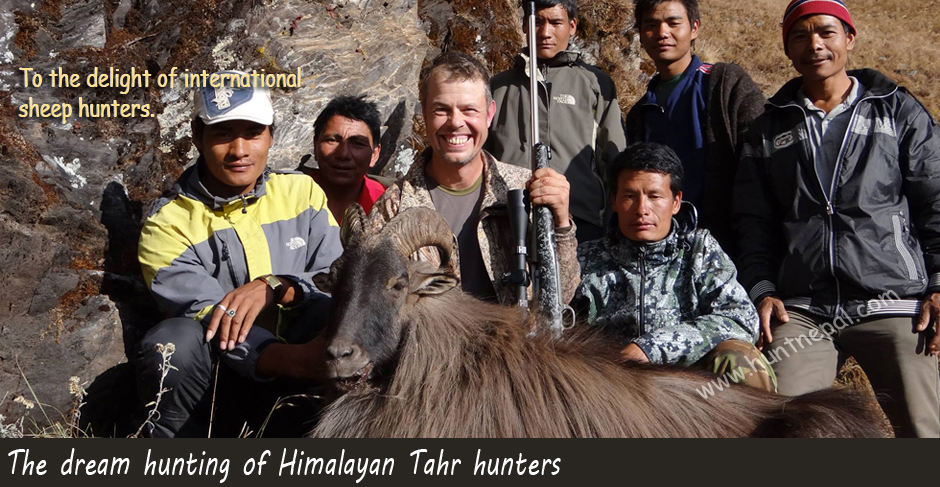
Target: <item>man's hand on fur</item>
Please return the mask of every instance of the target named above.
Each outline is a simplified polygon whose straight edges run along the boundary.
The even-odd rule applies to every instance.
[[[627,361],[632,361],[642,363],[649,363],[649,359],[640,347],[634,343],[630,343],[620,352],[623,359]]]

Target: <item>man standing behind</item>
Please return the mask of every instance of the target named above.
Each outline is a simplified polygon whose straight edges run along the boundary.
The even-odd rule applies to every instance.
[[[636,25],[643,47],[654,63],[658,72],[650,81],[647,93],[629,111],[626,122],[627,138],[632,142],[656,142],[669,146],[680,156],[686,176],[685,199],[700,210],[700,225],[709,230],[729,255],[736,258],[737,246],[730,220],[732,187],[740,155],[743,134],[752,120],[762,112],[765,99],[761,91],[741,68],[734,64],[705,64],[691,52],[700,27],[698,0],[637,0],[635,6]]]
[[[741,280],[758,306],[764,349],[773,359],[781,394],[798,395],[830,386],[846,356],[853,356],[866,373],[897,436],[940,437],[940,381],[936,354],[940,349],[936,328],[940,315],[940,130],[923,107],[905,90],[877,71],[866,69],[845,71],[857,34],[848,10],[840,0],[794,0],[786,9],[783,22],[784,51],[802,77],[789,81],[769,100],[767,111],[755,121],[748,133],[735,190],[734,214],[741,250],[739,261]]]
[[[605,168],[626,146],[620,109],[613,80],[600,70],[583,62],[579,51],[569,49],[569,40],[577,31],[577,0],[536,0],[536,48],[538,63],[539,137],[551,150],[550,166],[569,180],[572,188],[570,211],[577,226],[577,238],[580,243],[604,235],[606,202],[603,181]],[[493,77],[491,86],[496,105],[496,114],[490,133],[487,148],[496,159],[527,168],[531,167],[531,142],[529,132],[529,73],[527,49],[516,57],[512,68]],[[528,22],[524,19],[524,30],[528,31]]]
[[[357,203],[368,213],[377,199],[385,190],[385,185],[367,176],[367,172],[378,160],[381,151],[380,138],[380,116],[375,104],[367,101],[363,97],[339,96],[331,100],[321,112],[314,123],[314,156],[318,166],[317,170],[301,169],[312,176],[325,192],[330,211],[340,225],[346,209],[351,203]]]
[[[437,57],[422,78],[419,91],[429,148],[417,158],[406,176],[395,183],[377,201],[370,215],[370,224],[379,228],[400,212],[413,207],[433,208],[443,216],[457,237],[461,285],[465,291],[479,298],[509,305],[515,304],[514,285],[503,281],[503,276],[510,272],[514,248],[507,209],[508,190],[528,187],[532,205],[546,205],[552,210],[555,226],[554,238],[560,271],[561,301],[567,304],[579,282],[575,230],[568,213],[569,186],[564,176],[549,168],[542,168],[533,173],[529,170],[500,162],[483,149],[495,108],[489,89],[489,76],[484,66],[471,56],[462,53],[448,52]],[[426,247],[419,255],[424,260],[437,261],[437,254]]]

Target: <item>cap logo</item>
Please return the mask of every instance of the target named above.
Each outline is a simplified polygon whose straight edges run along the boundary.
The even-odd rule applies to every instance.
[[[205,111],[210,119],[214,119],[224,115],[239,106],[252,100],[254,91],[252,88],[236,89],[229,86],[221,86],[217,88],[207,87],[201,88],[203,100],[205,100]]]
[[[219,110],[223,110],[227,108],[231,105],[230,99],[235,92],[229,87],[222,86],[214,89],[215,96],[211,101],[216,104],[216,108]]]
[[[193,97],[193,116],[198,118],[208,125],[231,120],[243,120],[265,125],[273,125],[274,113],[270,92],[265,86],[254,86],[251,82],[252,76],[239,71],[223,71],[218,73],[214,73],[207,83],[203,83]]]

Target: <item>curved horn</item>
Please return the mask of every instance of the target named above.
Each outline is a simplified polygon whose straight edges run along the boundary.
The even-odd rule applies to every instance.
[[[441,252],[441,267],[456,276],[456,255],[455,240],[453,232],[449,225],[438,212],[430,208],[410,208],[401,212],[391,219],[381,231],[380,236],[388,235],[391,239],[400,253],[406,258],[422,247],[431,246],[437,247]]]
[[[360,241],[364,231],[366,215],[362,207],[357,203],[353,203],[347,207],[343,217],[343,222],[340,231],[340,238],[344,249],[356,244]]]

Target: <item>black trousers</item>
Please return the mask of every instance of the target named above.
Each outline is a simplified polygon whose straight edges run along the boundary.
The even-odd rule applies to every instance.
[[[219,352],[217,336],[212,342],[205,342],[205,325],[188,318],[171,318],[161,322],[146,333],[133,357],[141,406],[139,411],[140,421],[144,421],[158,396],[164,359],[156,345],[172,343],[175,350],[168,360],[171,367],[163,379],[162,387],[164,391],[157,405],[157,411],[144,427],[144,434],[153,437],[206,437],[209,432],[213,401],[215,396],[212,436],[238,436],[246,427],[256,435],[264,426],[268,436],[301,436],[313,426],[298,424],[295,431],[273,431],[265,424],[278,398],[302,393],[311,401],[296,397],[295,403],[301,403],[300,410],[320,405],[320,385],[280,379],[266,380],[253,375],[257,358],[265,346],[278,341],[271,332],[257,326],[251,327],[247,340],[231,352]],[[316,336],[326,322],[329,306],[329,299],[300,310],[285,340],[289,343],[304,343]],[[219,365],[217,385],[215,369]],[[310,415],[311,422],[316,411]]]

